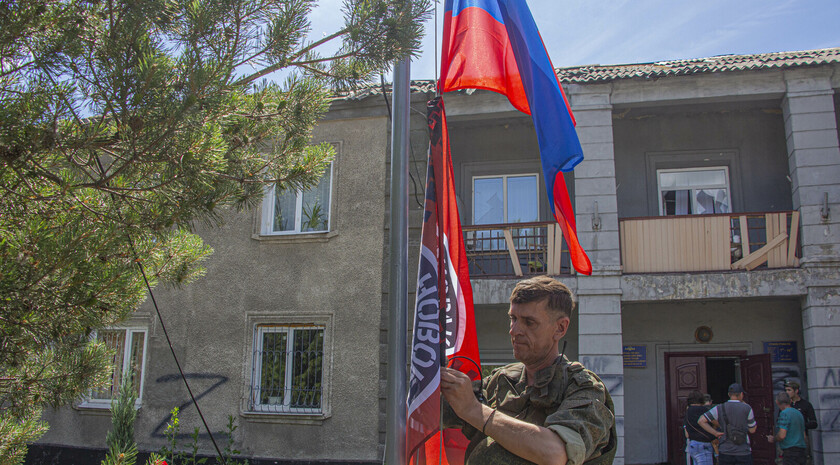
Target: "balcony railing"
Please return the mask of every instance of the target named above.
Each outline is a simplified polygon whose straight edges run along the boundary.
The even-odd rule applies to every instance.
[[[799,267],[797,255],[798,241],[799,211],[787,212],[699,215],[621,219],[620,224],[621,256],[624,273],[707,271],[744,269],[751,270],[760,267],[772,268]]]
[[[798,239],[799,211],[785,212],[709,215],[695,215],[621,219],[620,224],[621,258],[624,273],[713,271],[744,269],[798,267]],[[567,247],[558,224],[552,222],[462,226],[471,278],[524,276],[545,274],[554,275],[572,274]]]
[[[568,250],[564,245],[561,229],[553,222],[526,223],[462,226],[471,278],[534,275],[548,274],[553,275],[570,274]]]

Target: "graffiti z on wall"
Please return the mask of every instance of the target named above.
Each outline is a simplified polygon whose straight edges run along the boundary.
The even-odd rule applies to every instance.
[[[199,401],[206,396],[228,381],[227,377],[222,375],[206,373],[184,373],[187,380],[208,380],[216,382],[207,386],[201,391],[196,390],[192,383],[191,384],[196,401]],[[171,418],[168,414],[157,426],[152,433],[152,437],[159,438],[165,438],[166,427]],[[182,382],[181,375],[176,373],[162,376],[154,380],[158,383],[163,383]],[[190,399],[177,406],[181,412],[194,403]],[[187,433],[179,433],[175,436],[179,439],[191,438],[193,434]],[[210,435],[205,432],[198,436],[203,439],[209,439]],[[214,436],[225,433],[221,431],[213,432]]]
[[[836,388],[840,387],[840,369],[828,368],[822,380],[821,388],[826,389],[830,389],[830,391],[820,393],[820,403],[818,407],[821,412],[825,412],[820,429],[824,431],[840,431],[840,391]]]

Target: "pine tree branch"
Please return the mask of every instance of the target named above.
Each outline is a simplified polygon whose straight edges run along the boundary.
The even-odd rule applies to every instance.
[[[280,62],[267,67],[262,70],[240,79],[233,84],[235,86],[242,86],[254,81],[269,74],[289,66],[288,64]],[[309,45],[309,46],[303,48],[296,54],[289,59],[294,60],[307,53],[315,48],[340,36],[349,32],[349,28],[345,28],[343,29]]]

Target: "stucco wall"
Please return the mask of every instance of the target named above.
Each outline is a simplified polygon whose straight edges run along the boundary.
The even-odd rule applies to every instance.
[[[664,354],[670,352],[744,350],[749,354],[764,353],[762,341],[797,341],[801,367],[805,369],[800,305],[796,298],[729,301],[725,300],[697,302],[643,304],[622,304],[623,345],[646,345],[647,366],[643,368],[626,368],[624,372],[625,394],[625,440],[626,464],[660,463],[667,460],[666,409]],[[710,327],[715,335],[709,344],[696,343],[694,339],[695,328],[702,325]]]
[[[613,115],[618,212],[620,217],[659,216],[655,169],[703,166],[729,166],[733,211],[779,211],[792,209],[790,183],[787,178],[788,170],[784,125],[779,102],[773,101],[649,108],[615,109]]]
[[[314,142],[336,142],[340,149],[334,164],[330,234],[309,236],[309,240],[286,239],[266,240],[256,235],[259,212],[250,211],[227,214],[225,224],[216,229],[199,228],[198,232],[215,251],[207,263],[207,277],[181,289],[156,288],[155,294],[182,365],[216,438],[224,448],[227,417],[232,414],[238,422],[235,445],[244,455],[259,458],[377,460],[380,429],[376,412],[379,407],[379,333],[382,292],[383,235],[387,118],[377,118],[325,121],[315,129]],[[325,381],[325,406],[329,414],[324,420],[295,421],[289,417],[241,415],[250,379],[254,318],[261,315],[264,319],[283,318],[283,322],[326,321],[325,363],[331,375]],[[164,444],[162,429],[173,406],[182,406],[181,431],[188,434],[200,423],[172,360],[162,332],[147,302],[136,318],[149,326],[149,346],[143,404],[138,416],[136,436],[141,450],[154,451]],[[111,417],[104,411],[63,409],[44,415],[52,427],[39,443],[103,448]],[[201,453],[214,454],[208,439],[201,439]]]

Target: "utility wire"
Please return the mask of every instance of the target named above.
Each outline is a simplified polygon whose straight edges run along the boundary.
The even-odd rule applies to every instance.
[[[393,117],[390,103],[387,96],[387,90],[383,74],[380,74],[380,81],[382,93],[388,113],[389,124],[391,122]],[[413,196],[416,202],[421,209],[425,206],[418,200],[418,183],[410,169],[409,170],[409,176],[412,182],[413,188]],[[409,146],[411,161],[411,165],[416,167],[413,145],[410,141],[410,134],[409,136]],[[414,111],[420,112],[411,108]],[[425,196],[424,191],[423,194]]]

